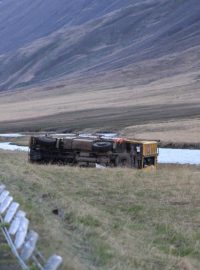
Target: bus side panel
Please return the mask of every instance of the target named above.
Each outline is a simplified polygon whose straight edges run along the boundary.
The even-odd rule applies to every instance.
[[[153,156],[157,155],[157,143],[151,143],[147,144],[143,144],[143,156]]]

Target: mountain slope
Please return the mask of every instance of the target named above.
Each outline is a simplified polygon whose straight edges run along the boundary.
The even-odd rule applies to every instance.
[[[88,0],[82,1],[78,0],[74,1],[45,1],[37,0],[28,5],[28,0],[12,1],[3,1],[0,19],[2,30],[7,15],[11,21],[6,30],[0,32],[3,41],[0,46],[1,55],[0,60],[0,84],[2,89],[33,85],[39,83],[63,78],[67,79],[71,78],[78,79],[91,76],[95,78],[106,74],[108,82],[112,78],[117,79],[116,84],[119,85],[119,76],[133,84],[140,70],[142,74],[142,83],[146,72],[150,75],[146,82],[160,78],[188,71],[188,59],[193,62],[193,67],[199,66],[199,59],[195,56],[199,55],[200,34],[200,3],[196,0],[185,1],[181,0],[141,1],[96,1]],[[148,69],[156,59],[157,67],[149,74]],[[12,11],[16,15],[11,19]],[[132,79],[128,76],[132,72]],[[9,7],[14,6],[14,11]],[[165,74],[160,74],[163,69]],[[148,61],[143,67],[144,61]],[[135,71],[138,66],[139,71]]]
[[[100,128],[117,130],[130,126],[147,123],[155,123],[183,120],[194,119],[193,124],[200,119],[200,69],[200,0],[103,0],[99,1],[95,0],[34,0],[2,0],[0,6],[0,130],[5,131],[21,130],[68,129]]]
[[[29,0],[21,0],[17,1],[13,0],[1,0],[0,19],[0,34],[3,41],[0,45],[0,53],[4,53],[22,47],[26,44],[52,33],[64,26],[79,25],[102,16],[116,9],[124,7],[133,2],[135,3],[139,2],[138,0],[134,1],[126,0],[122,1],[116,0],[104,0],[100,1],[86,0],[76,0],[72,1],[66,0],[61,0],[57,1],[51,0],[37,0],[33,1]]]

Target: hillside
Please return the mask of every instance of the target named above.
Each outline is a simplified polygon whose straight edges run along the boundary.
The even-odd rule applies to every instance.
[[[186,1],[98,1],[61,1],[35,1],[10,1],[2,1],[0,17],[1,29],[0,33],[1,39],[0,51],[2,55],[0,63],[0,80],[2,89],[23,86],[54,79],[72,77],[76,79],[87,76],[102,76],[102,71],[106,76],[120,74],[121,78],[128,79],[129,83],[135,85],[134,79],[139,75],[144,83],[163,77],[170,76],[188,71],[200,63],[196,54],[199,50],[200,34],[200,19],[199,15],[200,9],[200,3],[194,0]],[[144,61],[154,61],[154,71],[145,79],[145,73],[149,74],[149,70],[153,64],[148,62],[143,69]],[[192,67],[185,66],[186,62],[191,58],[196,60]],[[131,73],[132,80],[129,79]],[[119,84],[119,79],[115,84]]]
[[[200,4],[198,0],[143,0],[125,1],[107,0],[100,1],[84,0],[67,1],[39,0],[34,1],[28,0],[2,0],[0,14],[0,35],[1,39],[0,48],[0,119],[2,131],[8,128],[13,129],[20,127],[27,129],[40,129],[45,123],[45,128],[61,128],[72,124],[67,118],[74,119],[73,124],[75,128],[79,128],[79,124],[83,123],[82,127],[93,126],[97,128],[103,125],[106,128],[118,119],[119,111],[122,124],[113,124],[112,128],[118,128],[150,121],[165,121],[188,118],[198,118],[200,114],[199,106],[200,96],[199,90],[200,78],[199,72],[200,58]],[[99,126],[94,116],[93,119],[87,117],[96,114],[101,116]],[[16,108],[25,108],[21,112]],[[81,118],[79,123],[75,118]],[[133,117],[136,114],[137,120]],[[104,123],[105,118],[108,123]]]
[[[199,222],[199,191],[200,171],[199,167],[180,166],[169,166],[159,167],[156,172],[145,172],[128,169],[112,169],[100,170],[51,165],[51,166],[37,165],[28,163],[26,153],[13,153],[0,151],[1,182],[5,184],[16,201],[20,202],[21,208],[26,212],[32,228],[40,234],[39,249],[47,257],[56,252],[64,257],[63,269],[78,270],[103,270],[108,269],[125,270],[170,270],[198,270],[200,261]]]

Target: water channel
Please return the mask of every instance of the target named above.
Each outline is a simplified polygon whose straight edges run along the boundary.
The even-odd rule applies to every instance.
[[[158,163],[169,164],[167,163],[174,164],[183,164],[200,165],[200,150],[186,149],[178,149],[164,148],[160,148],[159,150]],[[19,146],[9,142],[0,142],[0,149],[2,150],[17,151],[23,151],[28,152],[29,148],[25,146]],[[24,135],[19,134],[0,134],[0,137],[9,138],[20,137]]]

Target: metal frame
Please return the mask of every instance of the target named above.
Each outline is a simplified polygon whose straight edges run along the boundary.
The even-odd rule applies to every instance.
[[[63,261],[62,257],[55,254],[51,256],[47,261],[42,254],[37,250],[36,246],[39,236],[35,231],[29,230],[29,221],[26,217],[26,213],[18,209],[20,205],[12,200],[14,199],[9,195],[9,191],[7,191],[4,185],[0,185],[0,220],[1,230],[11,250],[22,270],[30,270],[30,264],[34,263],[36,267],[40,270],[58,270]],[[9,229],[6,228],[9,227]]]

